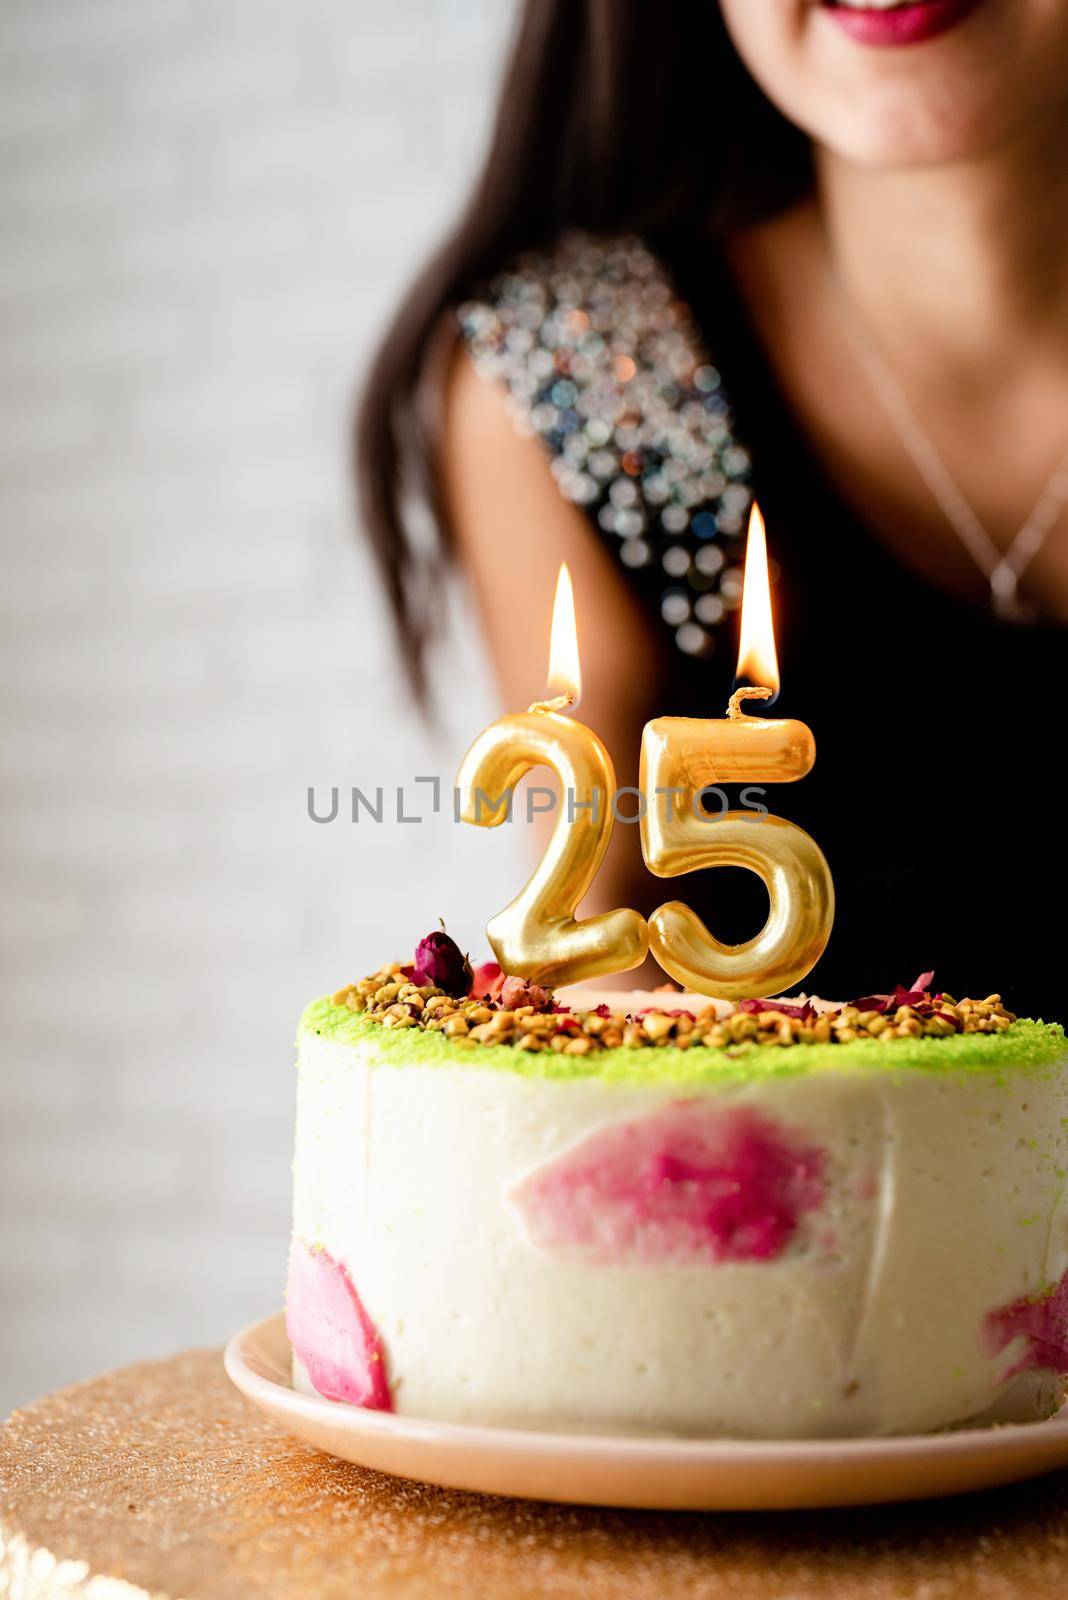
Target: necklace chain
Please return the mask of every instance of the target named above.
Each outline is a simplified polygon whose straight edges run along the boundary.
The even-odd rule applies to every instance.
[[[1027,612],[1018,595],[1019,580],[1057,523],[1068,500],[1068,450],[1063,454],[1034,506],[1005,550],[1001,550],[977,515],[917,415],[856,304],[833,273],[830,277],[833,304],[852,351],[872,390],[938,507],[989,584],[993,610],[1001,617],[1014,620],[1025,619]]]

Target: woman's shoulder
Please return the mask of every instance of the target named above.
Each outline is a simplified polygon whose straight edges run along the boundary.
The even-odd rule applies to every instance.
[[[720,379],[705,350],[690,311],[676,293],[667,264],[648,243],[634,236],[602,237],[571,231],[561,236],[553,246],[521,255],[481,286],[459,308],[460,329],[471,357],[482,372],[502,379],[525,409],[542,399],[544,384],[560,385],[557,410],[581,393],[589,407],[628,401],[631,410],[660,401],[660,410],[676,410],[689,394],[706,397],[720,389]],[[556,421],[546,411],[541,421]]]
[[[715,625],[740,594],[739,545],[751,496],[749,455],[737,436],[730,401],[690,308],[677,292],[668,263],[651,243],[632,236],[606,238],[570,232],[550,248],[519,256],[457,308],[462,338],[477,372],[504,385],[515,426],[543,442],[561,494],[584,508],[647,593],[685,653],[701,655],[713,648]]]

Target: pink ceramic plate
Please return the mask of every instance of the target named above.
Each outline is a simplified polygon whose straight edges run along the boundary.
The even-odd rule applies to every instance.
[[[230,1340],[224,1356],[231,1381],[257,1406],[302,1440],[335,1456],[366,1467],[451,1488],[570,1503],[682,1510],[793,1509],[867,1504],[953,1494],[1007,1484],[1068,1465],[1068,1411],[1045,1423],[1001,1426],[932,1436],[794,1442],[620,1437],[537,1432],[439,1422],[368,1410],[294,1392],[290,1382],[290,1349],[281,1314],[253,1325]]]

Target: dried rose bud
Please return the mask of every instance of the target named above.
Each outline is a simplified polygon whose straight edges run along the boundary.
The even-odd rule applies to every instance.
[[[474,967],[470,995],[474,999],[491,999],[495,1000],[499,997],[504,980],[504,975],[501,968],[495,961],[486,961]]]
[[[469,960],[450,937],[442,930],[428,935],[419,942],[414,955],[414,982],[418,985],[433,985],[454,997],[467,996],[473,977]]]
[[[550,991],[517,977],[506,977],[503,982],[500,993],[500,1001],[505,1010],[515,1010],[523,1006],[532,1006],[537,1011],[549,1011],[552,1007],[552,996]]]

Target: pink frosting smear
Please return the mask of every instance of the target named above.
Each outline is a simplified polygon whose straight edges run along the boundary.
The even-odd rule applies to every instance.
[[[381,1338],[364,1308],[344,1266],[322,1249],[315,1249],[296,1239],[291,1250],[286,1300],[286,1328],[293,1349],[305,1367],[316,1391],[329,1399],[349,1402],[370,1409],[392,1411],[393,1406],[385,1369],[385,1356]]]
[[[1003,1374],[1006,1380],[1027,1369],[1048,1369],[1059,1374],[1068,1374],[1068,1272],[1043,1294],[1023,1298],[989,1313],[983,1321],[983,1343],[988,1354],[997,1355],[1019,1336],[1026,1340],[1026,1347],[1016,1362]]]
[[[792,1239],[804,1214],[818,1208],[823,1197],[824,1154],[782,1125],[747,1107],[721,1108],[681,1100],[651,1114],[600,1129],[522,1181],[512,1194],[532,1243],[546,1250],[601,1265],[672,1263],[765,1262],[779,1256]]]

